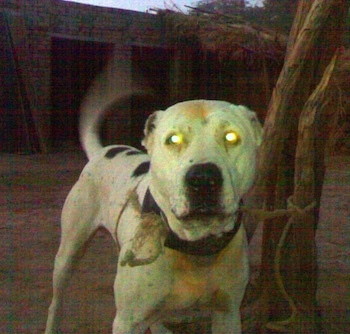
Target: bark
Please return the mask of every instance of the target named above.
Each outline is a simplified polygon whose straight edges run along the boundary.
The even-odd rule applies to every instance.
[[[258,191],[265,195],[271,193],[275,184],[274,180],[276,175],[277,168],[277,164],[280,160],[281,153],[291,133],[295,139],[298,118],[303,105],[307,99],[312,87],[316,86],[314,82],[305,84],[309,77],[315,77],[311,74],[316,72],[315,65],[316,61],[328,64],[329,59],[316,59],[318,48],[317,43],[329,17],[332,6],[344,6],[346,2],[337,0],[316,0],[306,19],[303,27],[298,36],[293,48],[288,55],[273,93],[264,127],[264,140],[260,151],[259,160],[260,164],[259,169],[259,173],[257,181]],[[328,45],[332,55],[339,45]],[[304,91],[301,95],[296,96],[296,92]],[[271,196],[262,196],[268,198]]]
[[[300,158],[300,145],[297,157],[298,123],[301,111],[310,94],[316,87],[331,56],[340,45],[345,19],[349,4],[344,0],[300,0],[284,65],[273,93],[264,127],[264,139],[259,154],[259,169],[256,183],[250,202],[254,207],[272,210],[286,208],[287,199],[293,194],[294,173],[296,178],[295,189],[297,205],[303,208],[304,204],[308,205],[310,194],[319,206],[324,171],[323,160],[323,146],[311,156],[314,161],[303,168]],[[307,215],[303,223],[294,227],[285,239],[281,256],[280,271],[289,293],[297,302],[298,311],[309,316],[309,320],[300,322],[300,328],[295,332],[304,332],[306,322],[310,333],[315,331],[315,297],[317,277],[317,266],[314,243],[314,235],[318,217],[318,206],[313,216]],[[261,322],[288,318],[290,311],[288,305],[275,280],[271,279],[276,274],[274,269],[276,249],[287,220],[281,217],[265,221],[263,232],[262,273],[260,282],[262,294],[261,302],[264,307],[261,316]],[[306,179],[312,183],[311,190],[304,199],[300,196],[305,190],[301,186]],[[315,109],[320,101],[320,95],[312,96]],[[338,21],[337,25],[331,24]]]
[[[321,81],[306,103],[300,116],[298,131],[298,139],[296,151],[295,165],[294,192],[289,201],[299,213],[291,215],[283,232],[291,234],[292,246],[290,252],[291,262],[289,268],[294,274],[294,279],[285,284],[279,272],[280,268],[281,253],[277,252],[275,263],[275,276],[280,290],[288,302],[291,309],[291,316],[285,320],[269,323],[266,328],[285,332],[306,333],[312,333],[319,330],[315,325],[316,304],[315,299],[317,283],[317,266],[315,236],[315,227],[318,217],[313,207],[317,207],[316,196],[316,180],[318,156],[319,149],[325,149],[317,146],[317,134],[320,120],[329,100],[328,85],[335,66],[338,54],[336,53],[325,71]],[[279,242],[279,247],[283,247],[284,240]]]

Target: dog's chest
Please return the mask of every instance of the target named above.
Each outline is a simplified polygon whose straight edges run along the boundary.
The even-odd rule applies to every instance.
[[[172,253],[173,257],[171,268],[172,284],[169,295],[166,298],[165,302],[169,309],[186,309],[188,308],[201,310],[217,308],[225,308],[225,302],[224,293],[221,292],[218,286],[217,281],[213,274],[216,270],[216,262],[215,258],[201,258],[187,255],[180,252],[170,250],[166,250],[166,253]]]

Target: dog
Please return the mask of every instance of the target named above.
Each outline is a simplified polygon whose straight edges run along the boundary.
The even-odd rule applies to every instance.
[[[262,137],[262,128],[254,112],[245,107],[221,101],[207,100],[192,100],[178,103],[163,111],[157,111],[150,115],[145,126],[143,143],[147,153],[126,145],[115,145],[103,147],[100,142],[98,132],[101,115],[95,115],[92,110],[83,113],[81,125],[81,141],[89,161],[68,196],[63,207],[61,241],[55,260],[53,278],[53,298],[49,310],[46,334],[58,332],[64,290],[87,242],[99,227],[103,227],[108,230],[118,245],[119,253],[118,267],[114,287],[117,313],[113,323],[113,334],[144,334],[149,328],[152,333],[172,333],[165,325],[210,315],[213,334],[241,333],[240,307],[248,280],[248,261],[247,242],[240,209],[242,199],[252,186],[256,173],[257,153]],[[160,227],[152,230],[152,237],[161,248],[152,259],[143,254],[133,254],[134,258],[141,257],[146,261],[133,263],[128,260],[128,254],[135,244],[135,235],[142,230],[145,240],[151,236],[143,222],[143,217],[148,217],[151,223],[157,220]],[[99,108],[96,103],[89,109]],[[150,245],[150,252],[155,251]]]

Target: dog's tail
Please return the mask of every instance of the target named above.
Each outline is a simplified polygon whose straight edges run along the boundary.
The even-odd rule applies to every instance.
[[[138,84],[138,87],[131,89],[131,84],[124,81],[131,77],[129,73],[125,73],[125,67],[121,66],[119,68],[115,62],[110,62],[102,73],[98,75],[89,89],[87,94],[81,106],[80,121],[79,125],[80,141],[83,148],[89,160],[103,147],[101,140],[99,131],[104,114],[109,110],[113,110],[121,104],[135,96],[148,96],[152,94],[150,90],[145,88]]]

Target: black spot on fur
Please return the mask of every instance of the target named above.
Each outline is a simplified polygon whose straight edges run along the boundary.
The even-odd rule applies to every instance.
[[[150,168],[150,161],[146,161],[142,163],[134,170],[133,174],[132,172],[132,177],[137,177],[142,175],[148,173],[148,172]]]
[[[113,158],[118,154],[127,150],[129,150],[129,147],[122,146],[120,147],[115,147],[108,150],[105,155],[106,158],[111,159]]]
[[[135,150],[133,150],[128,152],[125,154],[129,156],[136,155],[141,155],[145,153],[141,151],[136,150],[138,151]]]
[[[157,112],[156,112],[152,114],[151,114],[148,119],[146,123],[146,136],[150,134],[155,128],[155,121],[157,116]]]

